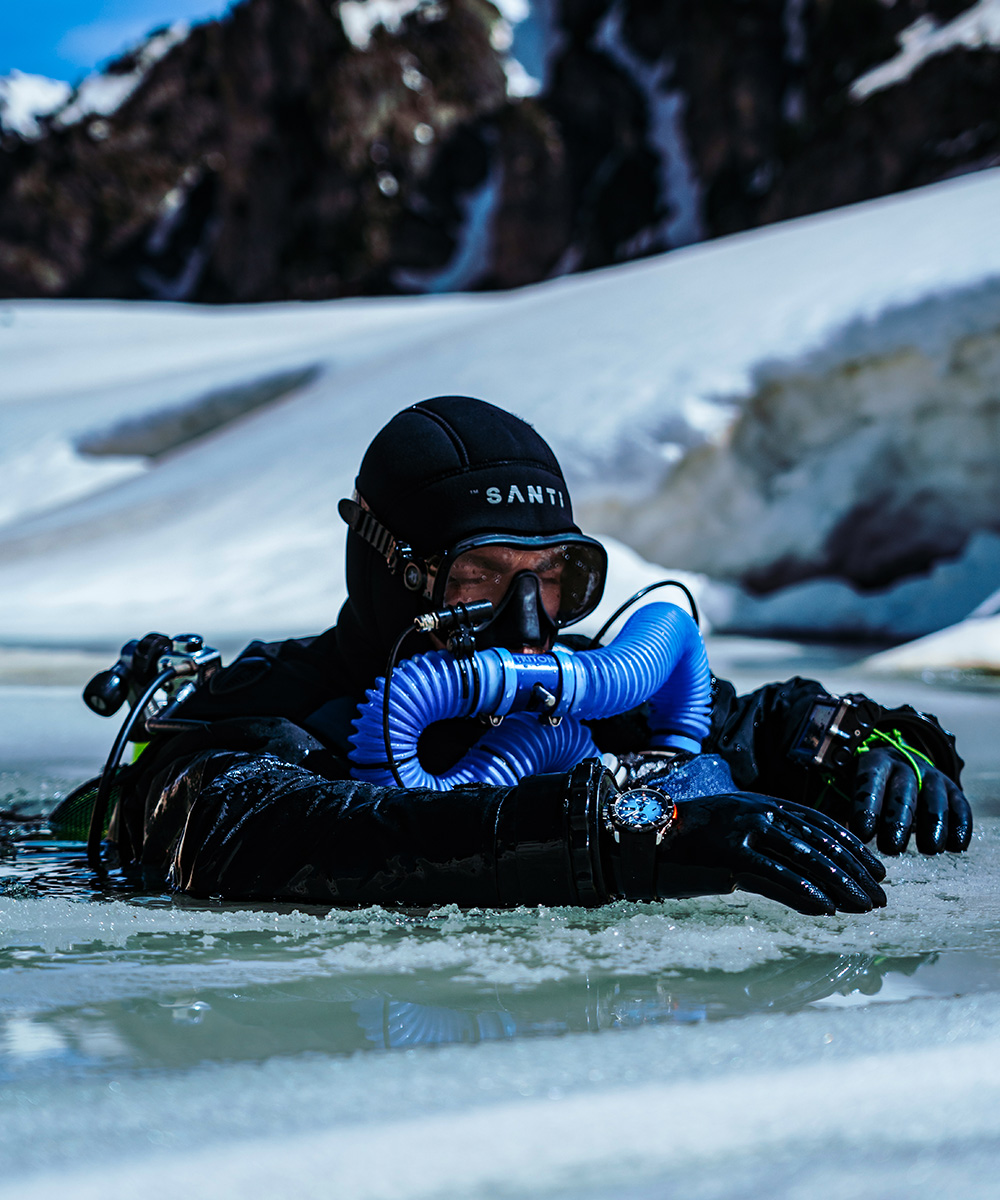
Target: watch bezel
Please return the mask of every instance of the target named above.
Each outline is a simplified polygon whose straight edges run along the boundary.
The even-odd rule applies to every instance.
[[[623,833],[637,836],[655,834],[655,841],[658,845],[677,817],[677,806],[673,799],[664,789],[648,785],[641,785],[620,791],[608,801],[604,814],[605,823],[617,843]],[[650,797],[655,797],[661,806],[661,816],[656,819],[641,822],[627,821],[618,814],[618,806],[625,799],[638,793]]]

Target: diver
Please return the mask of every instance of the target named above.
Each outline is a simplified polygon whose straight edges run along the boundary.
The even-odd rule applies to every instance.
[[[711,677],[703,755],[693,757],[682,737],[665,750],[651,734],[648,704],[585,723],[598,753],[565,770],[530,774],[504,785],[469,781],[443,790],[367,782],[352,776],[352,723],[395,646],[401,659],[443,647],[428,614],[488,610],[472,634],[475,646],[546,657],[555,645],[582,652],[590,642],[563,631],[593,611],[603,592],[607,553],[574,524],[568,487],[550,446],[526,422],[481,400],[451,396],[424,401],[397,414],[373,440],[360,465],[354,498],[339,505],[347,524],[347,599],[333,628],[315,637],[249,645],[231,665],[216,671],[179,705],[173,732],[157,733],[135,763],[120,770],[108,840],[121,868],[196,896],[343,905],[598,905],[615,898],[647,900],[751,890],[807,913],[864,912],[885,904],[882,862],[861,843],[876,837],[882,853],[901,854],[913,833],[921,853],[966,850],[973,830],[953,740],[934,720],[907,707],[887,711],[864,696],[831,697],[819,683],[797,678],[738,697],[730,684]],[[480,743],[484,723],[461,716],[428,725],[416,748],[423,770],[444,774]],[[401,638],[422,617],[426,632]]]

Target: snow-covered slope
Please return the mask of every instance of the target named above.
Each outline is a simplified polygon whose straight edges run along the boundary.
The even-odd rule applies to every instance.
[[[125,69],[93,71],[74,86],[67,82],[14,70],[0,78],[0,131],[9,130],[25,138],[36,138],[43,130],[38,118],[49,117],[55,128],[64,128],[89,117],[110,115],[118,110],[141,83],[149,69],[187,36],[190,26],[184,21],[156,30],[136,45],[117,65]],[[98,139],[102,133],[99,126],[94,132]]]
[[[479,394],[525,416],[551,441],[568,471],[582,523],[634,547],[649,560],[737,579],[851,572],[851,553],[831,554],[830,545],[867,546],[868,563],[893,571],[893,538],[878,539],[910,513],[913,550],[933,559],[962,548],[970,534],[995,527],[1000,478],[995,402],[1000,384],[1000,174],[995,170],[916,192],[513,293],[208,310],[162,305],[15,303],[0,313],[5,438],[0,451],[7,524],[0,528],[0,638],[112,642],[148,628],[194,626],[213,636],[306,631],[332,620],[342,592],[342,528],[335,509],[371,436],[397,409],[431,394]],[[900,632],[918,634],[966,613],[1000,585],[1000,543],[984,531],[969,547],[978,565],[910,580],[905,606],[891,589],[872,601],[839,584],[842,606],[798,602],[773,626],[892,631],[894,610],[924,614]],[[308,370],[299,389],[184,446],[161,432],[219,407],[219,394],[245,394],[285,373]],[[84,457],[77,446],[115,445],[123,422],[145,422],[163,451],[158,458]],[[767,625],[766,607],[731,588],[711,590],[708,607],[722,626]]]
[[[7,130],[25,137],[35,137],[40,131],[38,118],[50,115],[66,103],[73,90],[70,84],[46,77],[13,70],[7,75],[0,77],[0,132]]]
[[[72,91],[67,104],[56,111],[53,122],[56,127],[63,128],[92,116],[104,116],[114,114],[141,84],[150,68],[187,36],[191,27],[185,22],[177,22],[170,26],[158,29],[144,39],[115,65],[120,68],[127,63],[127,69],[95,71],[85,77]],[[95,133],[101,137],[101,126]]]

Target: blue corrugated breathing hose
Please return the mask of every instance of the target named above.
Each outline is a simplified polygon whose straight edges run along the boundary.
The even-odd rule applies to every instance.
[[[698,751],[709,728],[711,677],[704,645],[692,617],[672,603],[652,603],[634,613],[610,647],[575,653],[557,645],[550,654],[516,655],[499,647],[482,650],[462,659],[443,650],[404,660],[393,672],[388,727],[397,769],[404,785],[443,791],[469,781],[511,786],[527,775],[570,769],[583,759],[600,754],[582,721],[616,715],[648,702],[652,745]],[[499,727],[489,730],[452,769],[436,776],[419,763],[417,744],[422,731],[435,722],[452,717],[508,718]],[[383,680],[370,689],[353,726],[352,775],[364,781],[392,785],[395,781],[387,763],[383,731]]]

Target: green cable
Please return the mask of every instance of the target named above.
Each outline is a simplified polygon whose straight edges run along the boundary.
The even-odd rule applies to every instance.
[[[922,787],[925,768],[917,760],[923,760],[924,765],[935,766],[931,758],[905,742],[899,730],[893,730],[888,733],[875,729],[856,750],[857,755],[870,751],[878,743],[886,744],[899,752],[912,768],[918,780],[918,794]],[[817,810],[822,811],[828,792],[833,792],[844,800],[850,801],[851,797],[834,782],[834,775],[825,776],[823,789],[818,796],[814,806]]]
[[[832,792],[844,800],[850,801],[853,798],[847,793],[837,786],[832,775],[827,775],[824,779],[824,787],[817,798],[813,807],[819,811],[823,812],[828,792]]]
[[[856,753],[860,755],[874,748],[872,743],[885,743],[899,752],[914,770],[918,780],[918,792],[922,785],[925,768],[918,763],[918,759],[922,760],[924,764],[931,766],[935,765],[932,759],[914,747],[905,742],[899,730],[893,730],[889,733],[879,730],[874,730],[870,736],[859,746]]]

